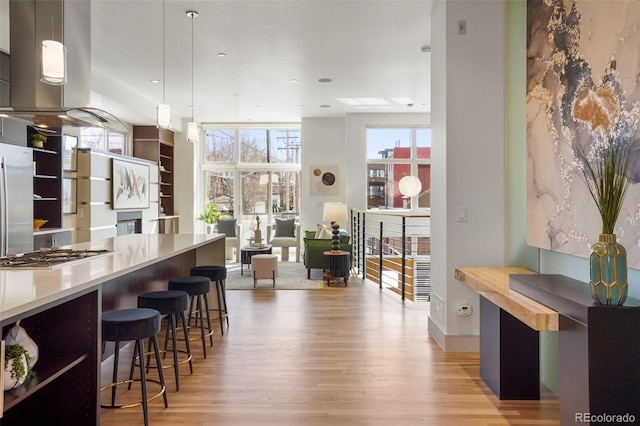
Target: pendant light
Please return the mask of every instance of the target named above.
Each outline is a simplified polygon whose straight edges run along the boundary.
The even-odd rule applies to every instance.
[[[171,123],[170,112],[170,106],[166,102],[166,76],[165,53],[165,1],[163,0],[163,6],[162,13],[163,19],[162,28],[163,52],[162,56],[163,68],[163,102],[157,106],[157,127],[159,128],[166,129],[170,128]]]
[[[199,140],[199,130],[197,122],[195,122],[194,117],[194,111],[195,107],[194,100],[194,19],[198,17],[199,15],[197,11],[189,11],[185,14],[191,19],[191,106],[190,104],[191,112],[191,121],[187,125],[187,141],[190,142],[197,143]]]
[[[63,43],[54,40],[54,19],[52,14],[51,19],[51,29],[52,35],[50,40],[43,40],[41,43],[42,54],[41,61],[41,82],[51,85],[63,85],[67,82],[66,67],[66,48]]]

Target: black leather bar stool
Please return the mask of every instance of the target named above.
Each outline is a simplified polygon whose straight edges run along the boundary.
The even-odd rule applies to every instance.
[[[144,293],[138,296],[137,302],[138,308],[149,308],[158,310],[161,315],[165,315],[168,322],[164,344],[164,356],[166,356],[168,345],[169,335],[171,333],[173,358],[173,364],[163,364],[164,369],[173,367],[175,376],[176,391],[179,391],[179,364],[189,363],[190,373],[193,374],[192,358],[188,333],[188,329],[184,313],[189,307],[189,297],[188,293],[178,290],[167,290],[165,291],[156,291]],[[182,324],[182,328],[184,332],[184,339],[186,343],[186,350],[179,350],[177,343],[177,323],[179,319]],[[186,359],[179,361],[178,356],[179,351],[186,354]]]
[[[206,296],[211,289],[211,282],[209,278],[201,276],[184,276],[170,279],[168,285],[169,290],[180,290],[186,292],[190,297],[189,319],[187,324],[191,325],[192,318],[195,318],[195,325],[199,320],[204,357],[206,359],[206,337],[209,337],[211,346],[213,346],[213,331],[211,325],[208,300]],[[206,317],[207,325],[207,332],[205,332],[205,327],[204,322]],[[194,304],[198,314],[194,317]]]
[[[161,327],[161,315],[156,309],[139,308],[137,309],[126,309],[109,312],[102,316],[102,337],[104,350],[104,342],[115,342],[115,347],[112,383],[101,387],[101,391],[111,388],[111,405],[100,405],[104,408],[128,408],[143,405],[144,425],[148,426],[148,402],[163,394],[165,408],[168,407],[166,389],[157,338],[157,334]],[[140,363],[140,379],[133,380],[133,366],[128,380],[118,381],[117,377],[120,343],[135,340],[134,359],[139,355]],[[130,384],[135,381],[141,381],[142,401],[130,404],[122,405],[115,405],[117,385]],[[153,347],[158,369],[159,380],[147,379],[147,371],[144,362],[143,342],[144,338],[149,338]],[[162,389],[156,394],[148,398],[147,389],[147,382],[157,383]]]
[[[229,326],[228,311],[226,302],[226,298],[224,286],[224,282],[227,276],[227,271],[225,266],[196,266],[191,269],[191,276],[207,276],[216,286],[216,292],[218,308],[218,314],[221,330],[221,334],[224,335],[223,322],[223,318],[226,318],[227,327]]]

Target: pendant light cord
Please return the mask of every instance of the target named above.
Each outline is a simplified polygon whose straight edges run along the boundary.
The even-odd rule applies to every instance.
[[[191,17],[191,43],[191,88],[191,109],[192,123],[194,120],[194,110],[195,106],[194,101],[194,24],[195,14],[192,14]]]
[[[163,104],[166,104],[166,78],[165,51],[166,47],[165,38],[165,0],[163,0],[163,4],[162,2],[163,7],[162,11],[163,19],[162,31],[163,35],[162,39],[163,47],[162,62],[163,60]]]

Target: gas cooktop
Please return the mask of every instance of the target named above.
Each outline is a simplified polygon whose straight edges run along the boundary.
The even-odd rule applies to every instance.
[[[38,251],[30,252],[19,255],[7,254],[9,255],[0,258],[0,269],[50,269],[71,263],[84,260],[112,252],[109,250],[87,250],[61,249],[56,247],[49,249],[42,249]]]

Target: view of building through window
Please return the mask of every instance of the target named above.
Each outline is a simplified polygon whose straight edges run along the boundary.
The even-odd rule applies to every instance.
[[[367,128],[367,209],[419,208],[430,208],[430,178],[431,128]],[[406,176],[414,176],[418,177],[422,185],[419,195],[410,199],[399,192],[399,181]],[[417,207],[411,204],[417,202]]]
[[[299,213],[300,173],[300,128],[264,128],[206,128],[205,135],[202,168],[204,175],[204,200],[216,203],[221,211],[240,220],[245,226],[246,233],[253,224],[257,215],[262,217],[261,223],[273,223],[273,217],[297,217]],[[265,237],[267,231],[263,229]]]

